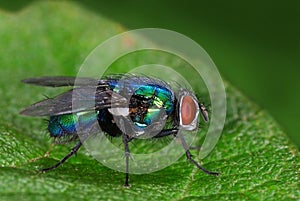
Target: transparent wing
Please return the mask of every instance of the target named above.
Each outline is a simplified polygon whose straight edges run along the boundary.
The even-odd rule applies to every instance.
[[[89,110],[99,110],[104,108],[117,107],[126,107],[127,99],[120,95],[115,93],[110,90],[104,88],[100,88],[94,87],[88,86],[90,87],[83,87],[75,88],[71,90],[61,94],[53,98],[50,98],[36,103],[28,107],[19,113],[19,114],[30,116],[52,116],[73,113]],[[113,95],[113,101],[112,103],[112,93]]]
[[[80,86],[94,86],[105,85],[106,83],[106,81],[104,80],[100,80],[92,78],[79,77],[79,78],[74,77],[58,76],[53,76],[47,77],[49,76],[45,77],[42,77],[30,78],[22,80],[23,83],[36,85],[43,86],[54,87],[71,86],[75,86],[73,85]],[[76,83],[75,81],[76,79]]]

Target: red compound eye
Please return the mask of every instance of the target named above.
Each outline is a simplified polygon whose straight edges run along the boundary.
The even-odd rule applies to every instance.
[[[195,104],[194,99],[190,96],[184,96],[182,99],[181,105],[181,109],[180,113],[183,126],[184,125],[188,125],[192,123],[196,116],[197,110],[197,108]]]

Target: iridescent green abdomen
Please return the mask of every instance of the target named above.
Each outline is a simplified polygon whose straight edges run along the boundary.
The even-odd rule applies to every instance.
[[[97,113],[95,112],[78,112],[80,113],[72,114],[67,114],[55,116],[51,116],[49,121],[48,128],[51,137],[64,137],[71,136],[77,134],[78,129],[80,128],[84,130],[85,129],[90,128],[93,124],[97,122]]]

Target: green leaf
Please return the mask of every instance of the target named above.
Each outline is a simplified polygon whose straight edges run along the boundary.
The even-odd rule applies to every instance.
[[[124,174],[107,168],[88,156],[83,149],[59,168],[43,174],[38,171],[42,168],[50,166],[67,154],[72,145],[56,145],[51,152],[49,157],[41,157],[51,148],[51,142],[46,131],[46,124],[43,119],[22,117],[18,114],[21,109],[36,101],[43,99],[43,95],[53,96],[67,89],[53,89],[31,86],[20,83],[21,79],[37,76],[48,75],[75,75],[80,65],[91,50],[101,42],[115,34],[125,31],[123,27],[100,16],[92,13],[73,2],[36,2],[18,13],[7,13],[0,10],[0,47],[0,92],[1,96],[0,105],[1,110],[0,123],[0,200],[54,200],[199,200],[300,200],[299,179],[299,152],[282,131],[272,117],[245,98],[242,94],[229,84],[226,88],[228,105],[227,119],[222,137],[211,155],[202,161],[203,166],[208,169],[221,172],[221,176],[217,177],[207,175],[198,170],[183,157],[175,164],[155,173],[140,175],[130,175],[131,189],[123,188]]]

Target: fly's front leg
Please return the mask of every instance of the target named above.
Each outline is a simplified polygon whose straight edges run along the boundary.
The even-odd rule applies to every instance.
[[[176,137],[179,130],[176,128],[172,128],[174,129],[165,129],[160,132],[154,136],[152,137],[155,138],[160,138],[165,137],[170,135],[174,135],[172,136]],[[189,147],[189,150],[200,150],[201,148],[201,146],[193,146]],[[133,140],[133,138],[130,138],[129,141]]]
[[[211,175],[215,175],[217,176],[221,173],[215,172],[213,172],[208,170],[204,168],[192,158],[192,154],[190,152],[190,148],[186,142],[183,136],[182,135],[178,135],[179,139],[180,138],[182,145],[186,152],[186,156],[189,161],[194,164],[197,168],[201,170],[205,173]]]
[[[178,129],[174,128],[175,129],[165,129],[161,131],[157,134],[154,136],[152,137],[155,138],[160,138],[165,137],[171,135],[177,136],[175,135],[178,133]]]

